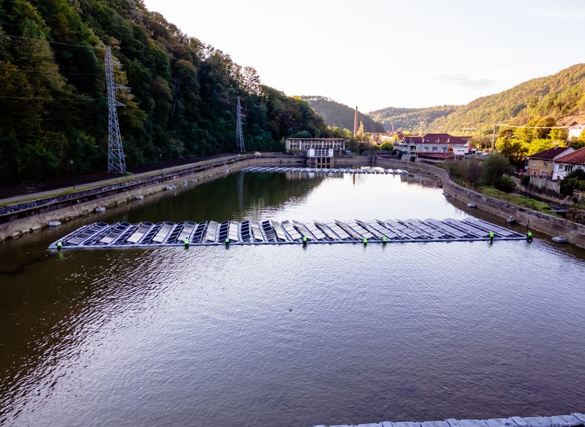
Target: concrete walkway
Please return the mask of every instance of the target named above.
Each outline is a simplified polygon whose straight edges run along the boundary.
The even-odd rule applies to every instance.
[[[564,415],[544,417],[518,417],[487,419],[483,420],[473,419],[460,420],[456,419],[450,419],[443,421],[405,422],[391,422],[387,421],[375,423],[361,424],[352,425],[348,424],[338,425],[319,425],[314,427],[570,427],[585,426],[585,415],[582,413],[574,413],[570,415]]]

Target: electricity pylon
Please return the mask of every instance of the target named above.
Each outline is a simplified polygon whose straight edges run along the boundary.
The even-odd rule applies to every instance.
[[[117,87],[115,82],[113,69],[114,65],[119,66],[119,63],[114,64],[111,48],[107,45],[105,55],[105,70],[107,87],[108,103],[108,173],[126,174],[126,168],[125,156],[123,148],[117,112],[117,107],[125,105],[116,100],[116,91]]]
[[[236,129],[236,143],[241,153],[245,152],[245,148],[242,127],[242,118],[246,116],[242,112],[240,97],[237,97],[237,106]]]

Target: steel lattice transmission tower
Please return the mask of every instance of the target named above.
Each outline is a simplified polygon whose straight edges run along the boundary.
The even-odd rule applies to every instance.
[[[126,174],[126,165],[117,112],[117,108],[124,105],[116,100],[116,92],[117,86],[115,82],[114,73],[113,69],[114,65],[119,66],[119,63],[114,63],[111,47],[107,46],[105,54],[105,70],[107,87],[108,103],[108,173]]]
[[[245,152],[245,147],[242,126],[242,118],[246,116],[242,112],[240,97],[237,97],[237,106],[236,129],[236,142],[238,146],[240,152]]]

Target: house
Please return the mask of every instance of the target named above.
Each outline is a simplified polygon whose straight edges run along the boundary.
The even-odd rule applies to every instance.
[[[471,137],[465,136],[455,136],[445,133],[429,133],[422,136],[402,136],[394,147],[401,152],[403,157],[425,161],[437,162],[452,159],[459,159],[470,153],[470,141]]]
[[[585,171],[585,147],[580,149],[579,149],[558,158],[554,160],[553,176],[553,180],[560,180],[564,179],[567,175],[576,170],[580,169]]]
[[[577,139],[584,134],[585,130],[585,114],[565,117],[557,121],[557,126],[563,127],[567,129],[567,135],[569,140],[573,139]]]
[[[553,163],[555,159],[571,153],[576,150],[570,147],[554,147],[532,155],[527,158],[527,174],[531,177],[535,177],[547,179],[552,179],[553,175]]]
[[[346,145],[346,140],[342,138],[286,138],[285,145],[286,151],[290,153],[293,152],[299,153],[300,152],[306,152],[310,149],[323,150],[333,149],[336,153],[345,150]]]
[[[585,123],[574,123],[574,124],[568,127],[568,138],[571,139],[577,139],[582,135],[585,133]]]

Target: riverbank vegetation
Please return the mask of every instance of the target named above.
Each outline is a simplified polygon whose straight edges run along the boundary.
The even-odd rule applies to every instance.
[[[578,191],[585,192],[585,171],[580,169],[574,171],[569,174],[561,181],[560,186],[560,193],[565,196],[573,196],[576,190]]]
[[[492,154],[484,160],[469,159],[444,163],[444,166],[449,172],[452,179],[460,185],[473,189],[485,195],[503,200],[525,207],[535,210],[550,213],[552,209],[548,204],[521,194],[515,193],[516,186],[515,182],[511,177],[514,170],[508,161],[506,157],[500,154]]]
[[[104,47],[114,46],[114,56],[121,66],[115,70],[117,83],[123,86],[117,94],[124,107],[118,109],[123,139],[129,167],[149,163],[194,156],[235,151],[236,98],[240,96],[245,113],[244,132],[247,150],[282,150],[282,138],[303,132],[316,137],[330,135],[323,121],[302,98],[287,96],[275,89],[265,86],[254,69],[236,64],[227,54],[183,33],[158,13],[148,11],[140,0],[9,0],[0,3],[0,184],[12,184],[100,171],[106,169],[108,112],[104,72]]]
[[[514,182],[509,175],[513,174],[513,169],[506,158],[499,154],[492,154],[483,160],[473,159],[468,159],[448,162],[444,164],[445,168],[449,171],[451,178],[461,185],[472,188],[485,187],[494,187],[501,191],[508,192],[514,191],[515,186]]]
[[[511,203],[538,211],[548,213],[552,213],[551,207],[546,203],[521,194],[506,192],[493,187],[480,187],[478,190],[483,194],[492,197],[511,202]]]

